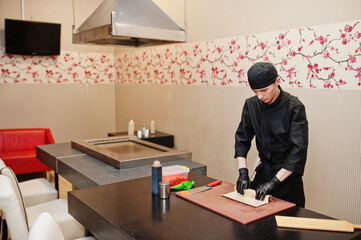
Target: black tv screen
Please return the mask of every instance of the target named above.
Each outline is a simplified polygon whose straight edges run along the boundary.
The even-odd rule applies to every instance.
[[[51,55],[60,55],[61,24],[56,23],[52,23],[31,21],[19,20],[5,19],[5,52],[8,54],[33,55],[42,55],[46,56]]]

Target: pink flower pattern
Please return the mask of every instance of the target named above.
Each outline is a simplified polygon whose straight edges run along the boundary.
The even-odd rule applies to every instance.
[[[247,70],[254,62],[265,61],[273,63],[277,68],[284,87],[338,89],[361,89],[361,69],[358,65],[361,57],[361,28],[359,21],[343,23],[282,31],[191,43],[166,45],[155,47],[132,49],[116,49],[114,54],[101,54],[70,52],[64,52],[59,56],[48,57],[13,55],[5,54],[0,48],[0,83],[52,83],[57,84],[68,83],[102,84],[107,83],[128,84],[181,85],[228,86],[248,86],[247,77]]]
[[[62,54],[58,56],[32,56],[14,55],[6,54],[2,51],[0,51],[0,83],[54,83],[58,84],[65,83],[84,83],[89,84],[110,83],[114,83],[115,81],[114,59],[113,54],[108,55],[104,54],[87,54],[75,52],[62,52]]]
[[[118,50],[115,55],[116,84],[149,84],[160,85],[164,84],[185,85],[241,86],[247,86],[247,70],[254,62],[265,61],[273,63],[278,70],[284,87],[339,89],[360,89],[361,83],[361,68],[356,64],[360,62],[361,52],[361,27],[358,21],[351,23],[342,23],[277,32],[253,35],[249,35],[226,39],[171,45],[142,49],[136,49],[124,52]],[[147,59],[140,59],[140,56],[147,56]],[[149,72],[150,68],[155,70]],[[132,73],[136,71],[137,75]]]

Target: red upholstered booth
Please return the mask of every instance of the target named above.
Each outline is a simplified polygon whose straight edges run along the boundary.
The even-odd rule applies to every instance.
[[[52,170],[45,165],[36,158],[36,145],[53,144],[54,142],[51,132],[48,128],[30,128],[26,129],[0,129],[0,157],[5,163],[9,167],[17,174],[25,174],[43,172]]]

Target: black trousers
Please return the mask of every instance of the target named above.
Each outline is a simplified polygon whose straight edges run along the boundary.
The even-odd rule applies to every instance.
[[[288,177],[273,191],[268,193],[275,197],[286,201],[294,203],[300,207],[305,207],[305,200],[302,176],[293,172],[289,177]],[[257,172],[257,173],[253,182],[251,182],[251,188],[256,189],[259,185],[269,181],[271,176],[275,176],[276,172],[270,174],[268,173],[263,173],[263,171]]]

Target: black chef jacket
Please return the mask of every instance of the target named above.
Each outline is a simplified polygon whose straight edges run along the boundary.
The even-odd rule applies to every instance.
[[[257,174],[254,182],[258,184],[269,181],[282,168],[294,172],[279,187],[281,193],[276,195],[281,198],[287,193],[281,191],[289,191],[295,188],[294,178],[299,179],[297,185],[302,185],[302,192],[289,194],[294,195],[302,195],[304,199],[302,180],[301,177],[304,171],[307,156],[308,136],[308,123],[304,105],[299,101],[297,97],[291,95],[280,88],[280,94],[276,100],[271,104],[266,104],[260,101],[256,95],[247,99],[244,105],[241,121],[235,135],[235,157],[246,157],[251,146],[251,142],[254,136],[256,137],[256,143],[261,161],[261,165],[257,169]],[[288,197],[282,198],[291,201]],[[291,184],[292,186],[281,186]]]

